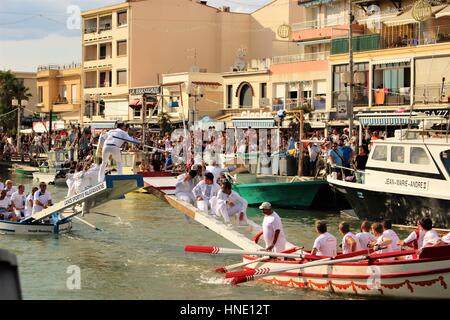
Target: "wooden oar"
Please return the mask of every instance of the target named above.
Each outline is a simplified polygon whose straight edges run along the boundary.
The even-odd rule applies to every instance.
[[[74,217],[74,218],[87,225],[92,228],[93,228],[97,231],[101,231],[103,230],[99,228],[83,219],[77,216]]]
[[[212,254],[222,254],[245,255],[267,256],[276,257],[289,258],[293,259],[304,258],[304,254],[295,254],[279,253],[263,251],[249,251],[238,249],[222,248],[218,247],[204,246],[186,246],[184,251],[189,252],[205,253]]]
[[[402,225],[396,224],[394,224],[391,226],[399,228],[412,229],[417,229],[417,226]],[[450,231],[450,229],[444,229],[434,228],[432,229],[439,233],[449,233]]]
[[[347,257],[352,254],[337,256],[332,258],[328,258],[303,264],[299,264],[295,266],[282,267],[273,269],[269,268],[259,268],[251,270],[247,270],[238,272],[230,272],[226,273],[225,278],[232,278],[231,283],[235,285],[241,283],[251,281],[255,279],[269,276],[275,274],[297,269],[303,269],[309,267],[327,265],[331,265],[346,262],[354,262],[364,260],[373,260],[390,258],[400,256],[408,255],[416,253],[416,250],[405,250],[407,251],[402,251],[379,254],[375,253],[368,255],[362,255],[351,257]]]
[[[328,265],[331,265],[346,262],[353,262],[367,259],[367,256],[358,256],[350,258],[342,259],[338,259],[328,258],[317,261],[301,264],[291,265],[287,267],[272,268],[258,268],[253,270],[249,270],[237,272],[230,272],[226,274],[225,278],[232,278],[231,283],[235,285],[246,282],[276,274],[286,272],[292,270],[299,269],[303,269],[309,267]]]
[[[235,264],[222,267],[215,269],[215,272],[221,273],[225,273],[231,271],[231,270],[240,268],[248,265],[251,264],[260,262],[265,261],[271,258],[270,256],[265,256],[255,260],[247,262],[243,262]],[[299,250],[301,250],[305,247],[293,247],[295,248],[288,249],[281,252],[282,253],[290,253],[295,252]]]

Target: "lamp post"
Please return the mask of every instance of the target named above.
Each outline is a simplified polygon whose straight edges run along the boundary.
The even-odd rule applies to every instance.
[[[353,19],[352,4],[352,0],[348,0],[348,4],[349,26],[348,44],[349,48],[349,71],[350,75],[349,80],[349,90],[348,107],[348,111],[347,111],[349,119],[349,134],[353,133],[352,132],[353,126],[353,89],[354,91],[353,84],[354,86],[353,79],[354,76],[353,71],[353,54],[352,39],[352,35],[353,27],[352,29]]]
[[[16,98],[15,97],[12,101],[12,105],[13,107],[17,107],[18,114],[17,121],[17,142],[16,146],[18,154],[21,150],[21,135],[20,131],[21,123],[21,117],[22,107],[26,107],[28,105],[28,101],[24,99],[20,100],[19,100]]]
[[[189,95],[190,99],[192,96],[194,99],[194,101],[192,113],[192,125],[196,124],[195,123],[197,110],[196,112],[196,104],[198,100],[199,102],[199,98],[203,98],[203,91],[200,85],[192,85],[192,83],[189,87]]]

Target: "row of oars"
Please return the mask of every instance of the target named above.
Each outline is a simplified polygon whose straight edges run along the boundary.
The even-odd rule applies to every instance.
[[[398,252],[379,254],[373,253],[369,250],[361,250],[348,254],[342,254],[334,257],[324,258],[309,256],[303,252],[302,248],[295,247],[287,250],[281,253],[277,253],[264,251],[249,251],[236,249],[202,246],[185,246],[185,252],[192,252],[214,254],[222,254],[262,256],[264,257],[253,260],[218,268],[214,271],[225,273],[225,278],[229,280],[231,284],[237,285],[237,284],[297,269],[301,270],[305,268],[327,265],[332,265],[347,262],[355,262],[365,260],[375,260],[415,254],[416,250],[409,250]],[[317,260],[303,263],[293,264],[276,268],[271,268],[267,267],[231,272],[233,270],[243,267],[247,265],[265,261],[272,258],[280,258],[297,259],[304,260],[306,257],[308,260],[312,258]]]

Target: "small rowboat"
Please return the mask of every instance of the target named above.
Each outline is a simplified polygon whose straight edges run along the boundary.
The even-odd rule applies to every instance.
[[[0,220],[0,234],[5,235],[11,234],[18,235],[40,235],[59,234],[68,233],[72,228],[72,221],[69,219],[65,220],[61,220],[57,225],[52,224],[34,223],[27,223],[13,222],[4,220]]]
[[[21,166],[17,165],[19,166],[15,166],[14,170],[17,175],[28,176],[33,176],[33,173],[38,172],[39,172],[39,168],[28,166]]]
[[[273,259],[261,264],[256,263],[250,264],[241,272],[236,272],[228,276],[242,277],[239,282],[248,281],[258,277],[260,281],[272,284],[298,288],[307,288],[322,291],[370,296],[380,296],[406,298],[417,298],[450,299],[450,245],[423,248],[416,256],[414,249],[402,253],[398,252],[376,255],[372,258],[368,258],[353,262],[345,262],[301,268],[302,264],[306,264],[312,260],[294,261],[285,261]],[[386,260],[390,257],[410,253],[415,258],[407,260]],[[255,261],[259,257],[249,256],[244,256],[243,261],[248,262]],[[276,269],[290,269],[284,272],[272,273]]]

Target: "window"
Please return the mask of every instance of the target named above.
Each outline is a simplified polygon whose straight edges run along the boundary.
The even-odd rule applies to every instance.
[[[122,11],[124,12],[118,12],[117,15],[117,19],[118,19],[117,23],[118,27],[127,25],[127,11]]]
[[[249,84],[244,84],[241,89],[240,92],[239,97],[240,107],[252,107],[252,103],[253,99],[252,94],[252,89]]]
[[[134,118],[141,118],[141,109],[136,108],[136,109],[133,110],[133,114]]]
[[[267,98],[267,83],[261,83],[261,98]]]
[[[117,70],[117,85],[126,85],[127,83],[127,70]]]
[[[232,104],[233,90],[233,86],[231,85],[227,85],[227,97],[226,102],[227,104],[226,108],[232,108]]]
[[[71,89],[71,97],[72,103],[77,104],[75,103],[79,103],[78,96],[78,86],[76,84],[72,84]]]
[[[450,175],[450,150],[447,150],[440,153],[440,157],[448,174]]]
[[[410,153],[410,163],[412,164],[427,165],[431,162],[430,161],[426,152],[423,148],[419,147],[412,147]]]
[[[392,148],[391,146],[391,162],[404,163],[404,147],[397,146],[393,146]]]
[[[38,88],[38,103],[43,103],[43,88],[44,87],[40,86]]]
[[[376,146],[373,153],[372,158],[372,160],[385,161],[387,161],[387,146]]]
[[[127,54],[127,41],[125,40],[121,41],[118,41],[117,44],[117,56],[126,56]]]

